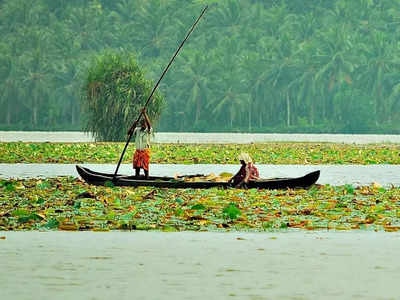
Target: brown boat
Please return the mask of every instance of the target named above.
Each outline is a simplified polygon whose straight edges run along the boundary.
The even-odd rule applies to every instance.
[[[163,188],[183,188],[202,189],[216,187],[228,188],[232,186],[227,182],[201,181],[185,181],[185,177],[191,177],[189,176],[181,176],[177,178],[169,177],[150,177],[147,179],[118,174],[117,175],[93,171],[87,168],[77,165],[76,168],[79,174],[87,183],[97,185],[104,185],[111,184],[115,186],[129,186],[133,187],[142,186],[149,186]],[[316,183],[320,175],[320,171],[318,170],[297,178],[284,178],[262,179],[255,181],[250,181],[247,185],[248,188],[266,189],[306,189]]]

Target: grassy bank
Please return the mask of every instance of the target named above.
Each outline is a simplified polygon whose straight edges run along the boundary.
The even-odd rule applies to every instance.
[[[49,229],[72,230],[96,230],[100,231],[133,229],[174,231],[181,230],[252,230],[260,231],[295,228],[311,230],[320,229],[350,230],[355,229],[396,231],[400,230],[400,188],[385,189],[377,186],[355,188],[349,185],[336,187],[330,186],[316,186],[309,190],[284,191],[220,189],[198,190],[138,188],[100,187],[90,186],[80,180],[68,177],[59,178],[0,181],[0,230],[45,230]]]
[[[152,144],[151,162],[163,164],[169,163],[192,164],[238,164],[237,155],[243,151],[248,152],[253,158],[257,164],[361,164],[365,165],[374,164],[400,164],[400,146],[396,144],[376,145],[358,145],[323,143],[279,143],[250,144],[246,145],[204,145],[182,144]],[[0,143],[0,163],[116,163],[123,149],[124,143],[31,143],[13,142],[11,143]],[[130,163],[135,146],[131,145],[124,157],[124,163]]]

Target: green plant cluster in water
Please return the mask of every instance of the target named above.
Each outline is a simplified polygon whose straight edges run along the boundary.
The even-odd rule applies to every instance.
[[[153,144],[151,150],[151,163],[168,164],[238,164],[237,156],[241,151],[248,152],[257,164],[361,164],[365,165],[376,164],[400,164],[400,146],[396,144],[379,145],[375,144],[367,145],[359,145],[324,143],[280,143],[246,144],[241,145],[235,144],[215,145],[179,144]],[[11,143],[0,143],[0,163],[117,163],[124,146],[124,143],[31,143],[13,142]],[[134,146],[130,146],[124,157],[124,163],[130,163],[133,156]]]
[[[329,185],[321,186],[317,185],[308,190],[244,190],[215,188],[206,190],[180,189],[156,189],[148,187],[130,188],[91,186],[78,179],[70,177],[60,177],[47,179],[0,180],[0,230],[69,230],[76,231],[89,230],[98,231],[121,230],[155,230],[172,231],[193,230],[197,231],[232,230],[270,231],[286,229],[325,230],[350,230],[354,229],[396,231],[400,230],[400,188],[384,188],[374,185],[356,188],[350,185],[333,187]]]

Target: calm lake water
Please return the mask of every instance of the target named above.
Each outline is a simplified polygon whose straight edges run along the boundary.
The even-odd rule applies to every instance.
[[[321,170],[321,175],[318,181],[319,184],[341,185],[345,184],[362,185],[367,185],[375,182],[385,186],[395,185],[400,187],[400,165],[371,165],[367,166],[355,165],[257,165],[260,172],[260,176],[265,178],[274,177],[297,177],[316,170]],[[0,164],[0,177],[5,178],[56,177],[54,176],[78,176],[75,168],[75,164]],[[235,173],[239,169],[239,165],[222,165],[204,164],[190,165],[168,164],[150,164],[150,171],[152,175],[163,176],[172,176],[175,174],[208,174],[213,173],[217,175],[223,172]],[[111,173],[115,172],[116,164],[81,164],[95,171]],[[118,173],[127,174],[134,174],[130,164],[122,164]]]
[[[88,232],[0,232],[0,253],[1,261],[0,284],[0,300],[61,299],[88,300],[118,299],[122,300],[141,299],[237,299],[255,300],[276,299],[399,299],[400,265],[400,234],[380,232],[325,232],[291,232],[257,233],[233,232],[222,233],[210,232],[183,232],[175,233],[134,231],[102,233]]]
[[[258,134],[236,133],[169,133],[161,132],[155,134],[154,142],[163,143],[251,143],[274,142],[323,142],[346,143],[366,144],[371,143],[400,143],[400,135],[369,135],[359,134],[355,135],[347,134]],[[0,142],[13,142],[17,141],[30,142],[90,142],[94,141],[92,137],[82,132],[34,132],[12,131],[0,131]]]

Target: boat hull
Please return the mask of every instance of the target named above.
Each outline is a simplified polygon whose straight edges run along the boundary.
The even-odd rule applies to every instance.
[[[114,178],[114,174],[110,174],[93,171],[87,168],[77,165],[76,168],[79,174],[87,183],[95,185],[106,185],[107,183],[111,183],[115,186],[129,186],[134,187],[143,186],[147,186],[163,188],[184,188],[201,189],[217,187],[227,188],[232,186],[227,182],[219,182],[207,181],[199,182],[185,181],[182,179],[177,179],[170,177],[149,177],[149,179],[138,179],[133,176],[126,176],[118,174]],[[320,175],[320,171],[318,170],[301,177],[293,178],[283,178],[265,179],[249,182],[247,185],[248,188],[268,189],[306,189],[316,183]]]

